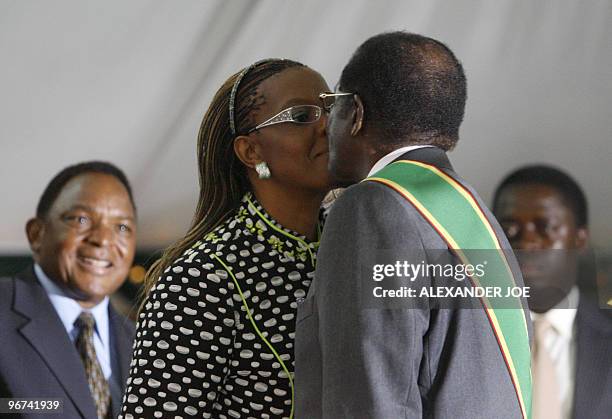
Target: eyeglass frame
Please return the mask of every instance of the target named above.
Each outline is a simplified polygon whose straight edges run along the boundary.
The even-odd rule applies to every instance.
[[[354,93],[342,92],[323,92],[319,94],[319,99],[322,101],[323,105],[323,109],[327,112],[331,111],[331,110],[335,104],[335,102],[328,106],[325,105],[325,99],[328,97],[337,97],[350,96],[354,95]]]
[[[314,123],[320,120],[325,108],[317,105],[306,104],[302,105],[295,105],[285,109],[281,110],[280,112],[259,124],[246,132],[246,135],[265,127],[282,123],[289,122],[302,125]],[[292,118],[291,114],[291,110],[297,107],[307,107],[314,108],[318,109],[317,117],[314,121],[304,122],[300,122]]]

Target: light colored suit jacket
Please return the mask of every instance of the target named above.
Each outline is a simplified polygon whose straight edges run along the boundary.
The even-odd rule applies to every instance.
[[[380,183],[364,182],[348,188],[334,204],[327,220],[318,254],[315,278],[305,301],[299,306],[297,320],[295,382],[297,419],[397,419],[414,418],[517,419],[522,417],[516,393],[499,347],[484,310],[480,309],[416,309],[366,308],[361,302],[361,287],[372,282],[371,271],[365,273],[361,261],[370,260],[374,251],[385,249],[385,255],[399,261],[405,260],[407,249],[425,254],[427,249],[448,249],[444,241],[411,205],[396,192]],[[422,161],[436,166],[464,184],[453,171],[444,152],[436,147],[410,151],[400,158]],[[488,210],[482,205],[505,249],[510,247],[498,224]],[[519,286],[524,285],[514,257],[509,259]]]

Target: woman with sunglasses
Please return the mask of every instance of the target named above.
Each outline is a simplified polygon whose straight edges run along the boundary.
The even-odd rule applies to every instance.
[[[289,418],[293,416],[293,386],[294,338],[297,304],[305,297],[313,277],[320,230],[319,207],[330,186],[324,113],[318,94],[330,89],[319,73],[294,61],[272,59],[256,63],[229,78],[217,92],[201,124],[198,142],[200,193],[194,220],[187,235],[169,248],[147,274],[145,285],[148,293],[140,312],[132,362],[121,414],[123,418],[189,417],[228,418]]]

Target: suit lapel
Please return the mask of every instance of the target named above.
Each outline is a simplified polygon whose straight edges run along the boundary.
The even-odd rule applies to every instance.
[[[606,382],[609,369],[601,367],[609,363],[610,342],[612,338],[609,327],[609,323],[604,320],[596,305],[587,301],[587,297],[581,294],[576,320],[577,333],[576,342],[577,347],[576,362],[576,373],[574,403],[574,417],[578,419],[594,417],[593,413],[605,395],[601,393],[606,390]],[[592,385],[598,382],[602,385]]]
[[[121,389],[124,390],[125,384],[128,377],[130,363],[132,354],[133,332],[131,325],[127,324],[128,320],[119,315],[109,303],[109,315],[111,327],[116,348],[117,362],[119,369],[117,376],[120,380]]]
[[[32,268],[29,271],[17,277],[15,284],[15,297],[13,309],[29,320],[19,330],[22,335],[45,362],[83,417],[87,418],[96,417],[94,404],[84,372],[83,365],[64,327],[46,293],[35,277]]]
[[[111,361],[113,372],[110,381],[112,397],[112,406],[113,418],[119,415],[124,392],[129,371],[129,365],[131,360],[133,336],[133,329],[126,318],[124,318],[115,311],[113,307],[109,303],[109,313],[111,352]]]

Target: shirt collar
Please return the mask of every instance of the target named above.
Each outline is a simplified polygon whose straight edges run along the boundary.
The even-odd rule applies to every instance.
[[[283,226],[268,214],[251,192],[246,192],[242,199],[241,205],[234,216],[229,218],[224,225],[233,230],[237,225],[241,225],[239,233],[257,235],[260,242],[265,242],[274,247],[282,257],[296,257],[303,262],[309,259],[314,267],[320,238],[315,241],[310,241],[302,235]],[[222,237],[218,237],[217,230],[226,228],[219,226],[213,231],[205,236],[205,240],[210,240],[214,243],[220,240],[225,240],[226,235],[231,238],[229,232],[223,233]],[[319,216],[318,235],[320,236],[324,214],[321,210]]]
[[[247,192],[242,199],[242,208],[244,208],[254,217],[260,220],[274,231],[281,234],[288,240],[293,240],[298,242],[304,246],[316,248],[319,246],[320,237],[315,241],[309,241],[306,237],[299,233],[283,226],[277,221],[269,215],[251,192]],[[319,218],[318,232],[319,237],[320,233],[322,221],[322,213]]]
[[[408,146],[402,147],[391,152],[387,154],[377,161],[369,172],[367,177],[369,177],[381,170],[396,159],[407,152],[422,148],[435,147],[431,145],[414,145],[412,146]]]
[[[542,316],[551,324],[557,333],[566,339],[571,339],[573,335],[573,328],[576,315],[579,298],[579,293],[578,289],[575,285],[565,298],[552,308],[546,312],[540,314],[531,312],[532,319],[536,319]]]
[[[38,264],[34,264],[34,269],[36,276],[48,295],[50,300],[65,328],[69,335],[73,337],[74,323],[82,311],[89,311],[93,316],[96,323],[96,332],[105,348],[109,348],[109,321],[108,312],[109,298],[105,297],[99,304],[90,309],[84,309],[73,299],[67,296],[65,292],[55,283],[50,279]]]

